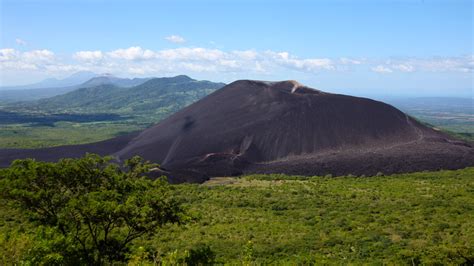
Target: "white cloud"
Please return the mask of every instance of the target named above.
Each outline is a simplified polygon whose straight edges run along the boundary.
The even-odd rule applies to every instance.
[[[8,48],[4,48],[6,49],[0,49],[0,62],[5,61],[9,61],[13,60],[19,56],[19,52],[14,49]]]
[[[226,58],[227,57],[226,53],[220,50],[215,49],[197,48],[178,48],[174,49],[170,49],[158,51],[156,54],[157,58],[165,60],[183,60],[196,61],[196,60],[213,61]]]
[[[173,43],[184,43],[185,41],[186,40],[182,37],[178,35],[171,35],[164,38],[166,39],[166,40]]]
[[[16,38],[15,41],[18,45],[25,46],[27,45],[27,42],[19,38]]]
[[[86,70],[98,73],[112,73],[125,76],[156,76],[199,73],[209,75],[214,73],[219,74],[228,79],[241,77],[260,78],[264,75],[269,77],[282,74],[287,75],[291,70],[291,75],[310,74],[315,74],[333,71],[370,70],[378,73],[441,72],[465,72],[472,73],[474,69],[474,56],[420,58],[412,57],[403,58],[377,59],[353,58],[299,57],[287,51],[226,50],[198,47],[182,47],[173,49],[151,50],[135,46],[109,51],[92,50],[88,51],[78,51],[72,54],[73,62],[63,59],[72,57],[58,57],[51,51],[45,49],[41,50],[21,51],[10,48],[0,49],[0,72],[5,73],[10,70],[19,72],[24,71],[25,74],[40,73],[49,74],[53,73],[64,75],[79,71]]]
[[[96,61],[101,60],[104,56],[102,52],[100,51],[79,51],[74,54],[73,57],[74,58],[81,61]]]
[[[414,70],[415,70],[413,66],[409,64],[397,64],[392,66],[392,69],[394,69],[398,70],[402,72],[414,72]]]
[[[181,67],[185,70],[196,72],[215,72],[216,70],[216,66],[197,63],[183,63],[182,62]]]
[[[378,73],[392,73],[393,71],[389,68],[382,65],[377,65],[379,66],[373,67],[372,66],[371,70]]]
[[[265,68],[262,66],[260,62],[256,61],[255,62],[255,66],[254,68],[256,72],[262,73],[266,72]]]
[[[146,74],[146,70],[144,68],[136,67],[130,67],[129,69],[128,67],[128,72],[132,74],[142,75]]]
[[[349,58],[347,58],[344,57],[339,59],[342,64],[347,65],[359,65],[363,63],[361,62],[363,61]]]
[[[474,72],[474,62],[473,55],[469,56],[457,57],[434,57],[427,60],[417,58],[411,59],[408,61],[413,65],[424,70],[434,72]]]
[[[44,66],[44,68],[47,72],[54,73],[72,73],[82,71],[86,71],[90,69],[86,66],[78,65],[74,65],[58,63],[59,64],[52,64]]]
[[[86,68],[86,70],[101,72],[121,72],[126,71],[131,74],[145,75],[160,72],[181,72],[185,71],[200,72],[230,72],[235,73],[240,72],[271,73],[271,71],[289,69],[307,72],[332,71],[336,69],[338,64],[343,64],[338,60],[334,60],[327,58],[299,58],[287,52],[279,52],[269,51],[259,52],[255,50],[236,50],[227,52],[219,49],[211,49],[199,47],[185,47],[153,51],[137,46],[109,51],[76,51],[72,56],[77,62],[77,68]],[[28,68],[34,67],[51,71],[74,69],[73,65],[57,62],[54,53],[48,50],[35,50],[21,53],[13,49],[3,49],[0,54],[0,60],[18,61],[6,64],[2,67],[10,67],[15,64]],[[349,64],[348,60],[345,64]]]
[[[23,68],[20,66],[27,66],[24,68],[31,69],[33,65],[42,65],[52,63],[56,59],[54,53],[48,50],[34,50],[26,52],[21,52],[14,49],[8,48],[0,49],[0,62],[2,67],[8,66],[18,68]]]
[[[155,53],[153,51],[146,49],[142,49],[141,47],[137,46],[136,47],[132,47],[125,49],[118,49],[107,53],[111,58],[129,60],[137,60],[150,59],[155,57]]]
[[[55,58],[55,56],[53,52],[45,49],[41,50],[34,50],[22,53],[22,58],[27,61],[32,62],[50,62],[54,60]]]
[[[234,51],[232,52],[235,56],[245,60],[253,60],[257,59],[258,55],[258,53],[256,51],[252,50],[245,50],[243,51]]]
[[[25,52],[21,52],[17,50],[9,48],[0,49],[0,69],[3,70],[13,69],[16,70],[32,70],[45,69],[45,66],[55,63],[56,58],[53,52],[45,49],[41,50],[34,50]]]
[[[473,55],[467,55],[469,56],[451,57],[440,57],[422,58],[418,57],[396,58],[391,58],[387,60],[382,64],[380,64],[376,67],[372,68],[373,71],[378,72],[384,73],[398,71],[407,73],[408,72],[413,72],[417,71],[422,72],[474,72],[474,62]],[[383,71],[386,70],[391,70],[389,71]]]
[[[296,57],[291,55],[287,52],[280,52],[266,51],[265,54],[271,58],[276,63],[282,66],[298,70],[302,70],[310,72],[324,70],[335,70],[336,68],[334,63],[331,59],[325,58],[314,58],[300,59]]]
[[[4,62],[0,62],[0,70],[37,70],[40,68],[35,64],[26,62],[18,61],[8,61]]]

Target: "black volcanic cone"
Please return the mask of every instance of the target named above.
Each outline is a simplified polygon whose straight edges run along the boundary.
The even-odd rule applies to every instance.
[[[305,87],[294,81],[274,82],[248,81],[236,81],[167,118],[158,124],[135,135],[125,136],[97,143],[30,150],[14,149],[0,150],[0,166],[6,166],[14,159],[30,157],[39,160],[53,161],[63,157],[78,157],[87,152],[96,152],[100,154],[114,154],[120,161],[137,155],[153,162],[160,163],[163,168],[155,174],[167,174],[173,182],[200,182],[211,176],[223,176],[253,173],[279,173],[309,175],[373,175],[379,172],[390,173],[445,169],[456,169],[474,165],[474,149],[470,144],[459,141],[423,125],[390,105],[368,99],[327,93]]]
[[[474,149],[468,144],[454,140],[443,134],[424,126],[390,105],[368,99],[327,93],[304,87],[293,81],[276,82],[236,81],[182,110],[141,133],[115,155],[122,159],[137,155],[161,164],[163,168],[171,172],[199,173],[209,176],[222,176],[249,173],[270,173],[275,172],[310,175],[333,174],[368,174],[458,168],[474,165]]]

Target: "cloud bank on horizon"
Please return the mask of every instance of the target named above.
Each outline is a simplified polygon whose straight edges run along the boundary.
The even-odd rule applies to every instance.
[[[46,49],[25,51],[12,48],[0,49],[0,69],[3,75],[17,75],[21,72],[25,75],[37,74],[46,77],[63,77],[79,71],[90,71],[98,73],[112,73],[119,76],[130,77],[166,76],[184,74],[228,82],[234,80],[237,76],[242,78],[249,77],[267,80],[273,80],[278,73],[284,73],[288,76],[297,75],[324,75],[332,72],[341,75],[358,71],[368,71],[378,75],[409,74],[416,75],[416,72],[433,73],[454,73],[460,75],[472,76],[474,72],[474,55],[468,55],[453,57],[409,57],[387,58],[349,58],[345,57],[333,58],[307,58],[299,57],[288,52],[267,50],[262,51],[252,50],[238,50],[226,51],[219,49],[196,47],[185,47],[157,50],[146,49],[139,46],[135,46],[107,51],[96,50],[86,51],[77,51],[70,55],[58,55],[54,52]],[[181,42],[174,39],[172,42]]]
[[[474,55],[469,55],[454,57],[442,57],[420,58],[413,57],[380,59],[354,58],[301,58],[286,52],[246,50],[227,51],[197,47],[185,47],[172,49],[152,50],[136,46],[110,51],[77,51],[71,57],[75,62],[58,56],[52,51],[45,49],[40,50],[22,51],[12,48],[0,49],[0,69],[4,71],[19,70],[38,71],[50,74],[61,74],[84,70],[108,72],[120,72],[127,75],[150,75],[176,73],[180,71],[223,73],[230,72],[241,72],[254,71],[268,74],[276,67],[310,73],[318,73],[324,70],[329,71],[346,71],[355,66],[367,66],[374,72],[381,73],[426,71],[431,72],[461,72],[470,73],[474,72]]]
[[[324,71],[334,71],[339,72],[352,71],[357,68],[365,68],[376,73],[387,74],[395,72],[407,73],[416,72],[447,72],[474,73],[474,55],[467,55],[452,57],[414,57],[382,58],[376,59],[339,57],[341,58],[302,58],[285,51],[234,50],[230,51],[198,47],[183,47],[171,49],[155,50],[145,49],[138,46],[108,51],[95,50],[89,51],[77,51],[71,55],[57,56],[55,52],[46,49],[25,51],[12,48],[0,49],[0,70],[5,72],[14,71],[37,72],[49,75],[64,75],[79,71],[92,71],[102,73],[119,73],[126,76],[161,75],[180,73],[235,73],[243,73],[250,72],[270,76],[275,72],[283,70],[314,74],[318,74]]]

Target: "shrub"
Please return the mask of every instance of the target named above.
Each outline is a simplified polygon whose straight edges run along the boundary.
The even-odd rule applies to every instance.
[[[216,254],[212,250],[210,246],[206,244],[199,244],[194,248],[189,250],[189,254],[188,255],[185,259],[185,263],[188,265],[206,265],[213,264],[215,259]]]
[[[112,158],[89,154],[79,159],[63,159],[56,163],[37,162],[31,159],[14,161],[9,169],[1,171],[0,189],[2,197],[13,203],[32,220],[49,233],[39,237],[46,244],[36,249],[39,256],[51,263],[71,264],[81,262],[87,264],[101,264],[107,261],[124,261],[131,241],[146,234],[152,234],[155,229],[167,223],[180,223],[183,219],[183,212],[177,201],[171,197],[169,185],[163,178],[152,180],[143,176],[154,166],[138,157],[128,160],[121,166],[111,162]]]
[[[254,250],[253,243],[250,239],[246,244],[244,248],[243,260],[242,261],[244,265],[250,265],[252,262],[254,258]]]

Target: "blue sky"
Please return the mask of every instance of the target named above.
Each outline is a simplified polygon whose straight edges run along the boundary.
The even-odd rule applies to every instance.
[[[179,1],[117,1],[1,0],[0,85],[26,84],[50,77],[62,78],[78,71],[89,70],[100,73],[107,72],[120,76],[168,76],[183,73],[195,78],[229,82],[236,79],[260,79],[271,80],[296,79],[323,90],[356,94],[427,95],[442,95],[465,96],[472,95],[474,73],[473,46],[473,1],[414,1]]]

